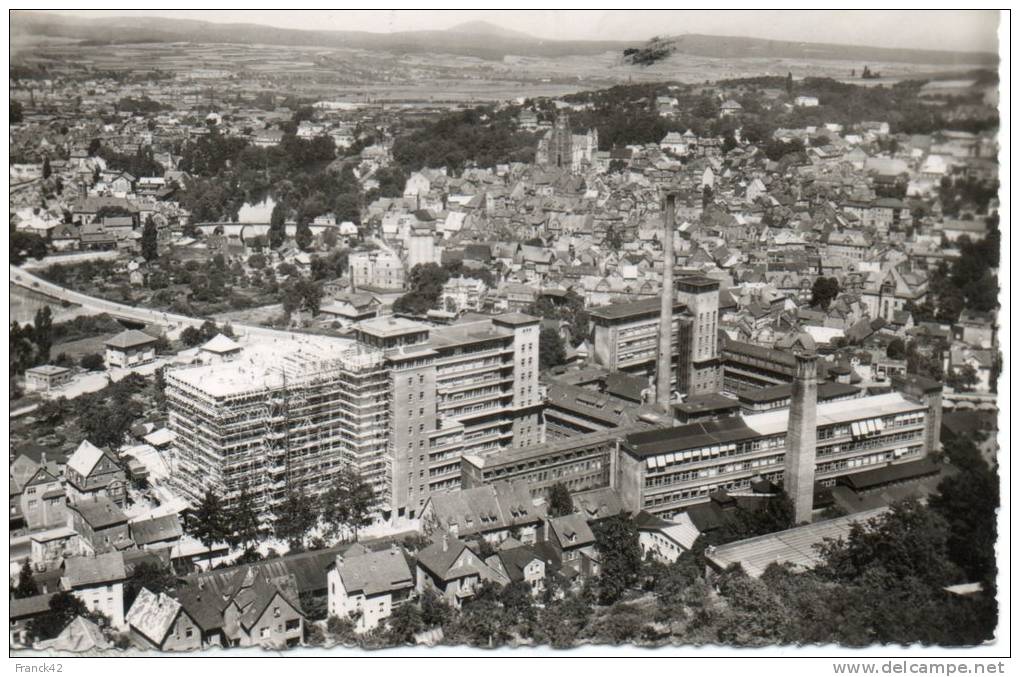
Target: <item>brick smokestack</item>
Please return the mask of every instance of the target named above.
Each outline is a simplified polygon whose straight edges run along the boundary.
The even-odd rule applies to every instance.
[[[810,522],[812,513],[815,475],[817,419],[816,415],[817,399],[817,365],[815,352],[799,352],[795,353],[796,371],[792,389],[792,395],[786,444],[784,486],[786,492],[793,504],[795,523]]]
[[[662,287],[656,386],[656,403],[663,409],[668,410],[674,380],[672,376],[672,339],[673,309],[675,296],[673,280],[675,257],[673,242],[676,194],[668,191],[665,196],[664,213],[664,230],[662,242],[664,251],[663,262],[663,283]]]

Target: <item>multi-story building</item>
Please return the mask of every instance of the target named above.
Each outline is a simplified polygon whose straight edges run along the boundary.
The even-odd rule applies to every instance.
[[[233,361],[174,370],[166,374],[169,428],[175,433],[171,477],[189,499],[196,503],[211,488],[231,506],[245,488],[266,514],[292,490],[321,494],[344,467],[354,467],[375,490],[384,516],[415,516],[430,494],[460,488],[460,455],[532,445],[543,441],[542,398],[538,384],[538,318],[508,313],[491,319],[437,328],[389,315],[355,324],[355,340],[304,336],[248,347]]]
[[[795,358],[790,352],[734,340],[724,336],[722,340],[721,356],[722,360],[722,390],[734,393],[752,389],[769,388],[792,383],[795,370]],[[822,362],[819,366],[819,372],[824,376],[827,372],[826,363]]]
[[[613,482],[629,510],[644,510],[657,515],[673,515],[706,500],[717,489],[741,490],[760,480],[784,482],[789,441],[788,432],[798,411],[795,407],[628,435],[621,444]],[[869,468],[904,463],[924,458],[938,447],[941,412],[941,384],[917,377],[895,380],[898,391],[856,399],[831,401],[804,408],[807,418],[799,424],[814,430],[814,480],[825,486],[833,486],[838,478]]]
[[[197,503],[208,488],[217,492],[230,506],[246,488],[259,508],[267,510],[285,497],[287,490],[322,491],[345,465],[353,465],[378,492],[386,493],[389,480],[386,465],[388,374],[381,351],[352,341],[310,337],[282,340],[246,347],[238,360],[167,371],[168,426],[174,433],[171,478],[188,498]]]
[[[707,277],[691,276],[682,278],[677,282],[677,297],[674,307],[674,320],[671,332],[674,382],[673,390],[682,394],[701,394],[718,391],[720,386],[718,343],[718,282]],[[656,298],[629,303],[618,303],[592,309],[589,313],[593,328],[593,353],[595,362],[611,370],[643,375],[654,375],[658,351],[661,309],[661,300]]]
[[[349,260],[352,282],[356,288],[368,288],[380,290],[403,290],[405,279],[404,265],[399,257],[386,251],[377,250],[368,252],[354,252],[350,254]]]

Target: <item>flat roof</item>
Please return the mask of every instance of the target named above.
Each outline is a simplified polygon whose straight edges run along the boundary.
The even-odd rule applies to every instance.
[[[382,352],[359,345],[354,340],[331,337],[293,334],[287,337],[269,339],[245,345],[237,359],[217,364],[183,367],[166,372],[167,381],[180,382],[212,397],[225,397],[255,390],[268,390],[282,387],[287,383],[299,383],[327,369],[341,367],[355,368],[375,362],[382,363]]]
[[[494,322],[516,326],[521,326],[525,325],[536,324],[540,322],[540,318],[520,312],[512,312],[499,315],[493,318]]]
[[[781,384],[765,388],[740,391],[737,395],[740,402],[760,403],[771,402],[789,398],[792,396],[792,384]],[[835,382],[824,382],[817,385],[817,392],[819,401],[837,397],[853,395],[861,392],[860,388],[851,385]]]
[[[472,454],[464,456],[471,464],[479,468],[507,465],[524,461],[537,457],[552,455],[559,452],[587,446],[601,444],[618,438],[622,439],[627,434],[645,429],[645,426],[635,425],[582,434],[513,450],[496,450],[482,454]]]
[[[648,314],[661,314],[661,299],[657,297],[630,302],[615,303],[604,306],[589,309],[589,317],[607,320],[614,320]],[[674,305],[674,310],[685,308],[685,304],[678,301]]]
[[[410,333],[429,332],[429,327],[425,324],[400,317],[390,315],[365,320],[358,323],[354,328],[367,334],[382,338],[402,335]]]
[[[58,375],[69,372],[69,368],[53,365],[46,364],[30,368],[26,370],[26,373],[36,374],[50,376]]]
[[[628,435],[624,442],[631,454],[640,458],[715,445],[727,444],[769,435],[774,435],[788,431],[789,409],[784,409],[740,417],[731,417],[713,421],[701,422]],[[923,405],[910,401],[898,392],[884,394],[850,400],[843,400],[818,404],[816,411],[817,426],[822,426],[923,409]]]
[[[854,524],[865,522],[886,512],[889,508],[877,508],[872,510],[801,526],[787,530],[734,542],[706,550],[706,558],[717,570],[724,570],[734,564],[740,564],[748,575],[755,578],[761,576],[769,565],[789,563],[796,567],[811,568],[820,562],[821,558],[815,546],[828,538],[834,539],[846,536]]]
[[[513,337],[512,331],[502,327],[494,326],[491,320],[482,320],[450,325],[434,329],[430,337],[430,344],[435,348],[439,349],[459,345],[464,345],[497,339]]]
[[[674,406],[674,409],[686,413],[697,413],[711,411],[722,410],[739,407],[740,403],[738,400],[715,393],[708,393],[710,394],[698,395],[689,397],[683,402]]]

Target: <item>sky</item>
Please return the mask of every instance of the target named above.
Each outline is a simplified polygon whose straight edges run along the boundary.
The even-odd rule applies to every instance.
[[[652,10],[636,11],[608,10],[401,10],[345,11],[319,10],[251,10],[247,11],[163,10],[63,10],[58,13],[91,16],[113,16],[136,15],[163,16],[229,23],[258,23],[282,28],[390,32],[448,28],[463,22],[480,20],[542,38],[569,39],[645,40],[656,35],[693,33],[828,43],[962,51],[997,51],[998,12],[990,10],[740,10],[694,11]]]

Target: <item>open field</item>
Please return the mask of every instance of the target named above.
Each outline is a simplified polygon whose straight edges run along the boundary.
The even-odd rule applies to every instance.
[[[757,56],[719,58],[677,53],[649,67],[625,64],[619,52],[558,56],[505,55],[500,61],[438,52],[408,54],[381,50],[273,45],[163,43],[96,45],[42,41],[17,53],[17,62],[32,66],[45,66],[53,73],[72,74],[84,66],[101,71],[147,71],[155,69],[176,73],[180,84],[198,88],[215,77],[219,87],[249,91],[274,88],[286,84],[288,90],[303,96],[362,101],[490,101],[524,97],[553,96],[619,84],[660,81],[697,82],[766,75],[785,75],[848,78],[852,68],[859,72],[864,64],[843,60]],[[865,84],[885,84],[935,73],[945,76],[975,68],[973,64],[954,65],[871,61],[868,66],[885,77]]]

